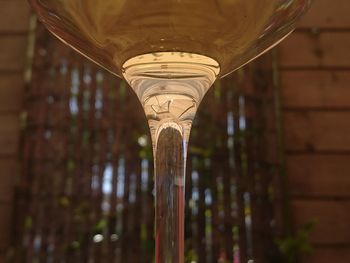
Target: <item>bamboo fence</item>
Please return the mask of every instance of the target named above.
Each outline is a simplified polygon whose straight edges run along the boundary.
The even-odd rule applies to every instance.
[[[32,80],[26,90],[23,114],[22,151],[22,176],[17,196],[14,262],[97,262],[152,262],[154,252],[153,169],[151,148],[148,130],[141,106],[126,83],[83,58],[56,40],[42,28],[38,26],[32,71]],[[190,142],[186,183],[185,256],[187,262],[211,263],[216,262],[251,263],[272,262],[271,258],[276,250],[275,241],[283,231],[283,194],[279,172],[275,110],[275,101],[270,57],[266,56],[253,64],[216,83],[202,103],[193,126]]]

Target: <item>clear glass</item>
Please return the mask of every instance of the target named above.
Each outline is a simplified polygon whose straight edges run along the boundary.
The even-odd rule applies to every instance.
[[[122,76],[121,69],[124,61],[141,54],[165,51],[175,51],[200,54],[210,57],[219,62],[221,70],[220,75],[223,76],[236,69],[277,43],[292,31],[296,22],[300,16],[310,4],[310,0],[145,0],[30,0],[31,5],[47,28],[66,43],[117,75]]]
[[[192,121],[203,97],[216,78],[224,76],[252,60],[278,43],[293,30],[297,21],[310,4],[311,0],[121,0],[30,0],[31,5],[47,28],[60,39],[84,55],[113,73],[126,79],[137,95],[144,109],[151,131],[155,164],[156,220],[156,262],[163,263],[184,262],[183,249],[184,221],[184,189],[187,147]]]

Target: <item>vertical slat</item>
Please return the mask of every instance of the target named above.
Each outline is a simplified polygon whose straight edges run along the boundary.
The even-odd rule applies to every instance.
[[[197,228],[196,234],[197,236],[198,258],[198,262],[206,262],[206,254],[205,233],[205,201],[204,203],[205,197],[205,177],[204,164],[203,160],[200,160],[198,166],[198,205],[198,212],[196,220]]]
[[[246,190],[245,181],[243,176],[242,159],[242,150],[241,135],[239,121],[240,116],[239,111],[239,94],[234,93],[233,97],[234,127],[235,134],[234,139],[234,144],[235,164],[234,173],[236,180],[236,189],[237,211],[237,221],[239,237],[238,241],[239,243],[239,253],[240,261],[247,262],[248,258],[247,253],[247,235],[245,219],[246,219],[244,199],[244,194]]]
[[[246,174],[247,172],[247,189],[249,193],[250,203],[250,212],[249,216],[251,220],[251,251],[250,258],[261,258],[261,248],[266,244],[262,242],[263,233],[261,232],[263,229],[264,219],[260,212],[262,208],[267,209],[263,204],[260,199],[257,192],[262,187],[261,182],[257,182],[256,174],[258,174],[258,168],[259,166],[256,159],[256,134],[258,131],[255,123],[256,117],[256,106],[259,102],[259,98],[251,95],[246,97],[244,106],[245,116],[244,114],[245,122],[245,133],[244,140],[245,148],[248,164]],[[246,88],[249,90],[254,90],[251,70],[246,72],[245,81],[245,86],[251,86]]]
[[[62,144],[62,156],[60,156],[58,165],[59,169],[58,173],[53,175],[59,177],[57,185],[58,190],[54,205],[55,211],[55,218],[52,223],[52,228],[54,240],[52,242],[54,249],[53,256],[53,260],[55,263],[60,261],[64,253],[64,238],[63,234],[65,221],[66,207],[65,183],[67,179],[68,175],[66,167],[68,162],[70,142],[70,132],[69,127],[71,120],[71,116],[67,102],[71,96],[70,88],[62,88],[67,86],[70,87],[71,81],[71,64],[61,61],[59,70],[58,92],[62,109],[62,123],[58,127],[57,132],[61,134],[63,138],[55,144]],[[68,133],[64,131],[68,129]],[[59,91],[62,91],[61,95]]]
[[[101,118],[106,115],[112,120],[111,126],[107,128],[109,135],[108,135],[110,139],[109,152],[113,169],[111,184],[110,211],[110,215],[107,240],[108,238],[108,249],[109,251],[108,262],[115,262],[117,258],[118,236],[117,228],[118,220],[120,220],[117,215],[117,208],[118,202],[117,198],[118,194],[118,162],[120,155],[119,151],[120,131],[120,126],[116,125],[117,120],[118,112],[115,107],[116,107],[115,98],[109,95],[111,91],[117,88],[115,85],[109,87],[105,84],[108,80],[105,74],[99,72],[100,76],[104,76],[104,84],[100,90],[102,98],[102,102],[104,103],[103,108],[106,110],[101,112]]]
[[[231,211],[233,200],[231,200],[231,178],[232,174],[230,173],[229,160],[228,141],[228,137],[227,116],[229,108],[227,104],[227,98],[229,95],[230,87],[227,79],[223,84],[222,109],[223,117],[221,117],[221,123],[220,127],[221,131],[220,138],[222,146],[221,154],[222,164],[221,168],[223,176],[223,186],[224,218],[225,240],[224,246],[226,258],[229,262],[233,262],[233,234],[232,232],[234,220],[232,216],[232,211]],[[228,79],[232,82],[234,80]]]

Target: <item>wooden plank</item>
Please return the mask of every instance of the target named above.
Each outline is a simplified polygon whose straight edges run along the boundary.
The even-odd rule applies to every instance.
[[[329,0],[316,0],[318,1],[313,1],[312,5],[310,9],[299,25],[299,27],[318,28],[331,28],[329,29],[338,28],[350,28],[349,4],[349,0],[336,0],[336,2]]]
[[[350,151],[350,111],[331,112],[329,111],[284,111],[284,128],[286,149],[290,151],[305,151],[309,152],[318,151]]]
[[[0,16],[0,32],[24,32],[28,30],[28,22],[29,18],[30,10],[29,4],[25,1],[21,0],[9,0],[5,1],[1,1]]]
[[[328,71],[320,70],[314,71],[281,71],[281,90],[283,106],[286,107],[305,107],[309,108],[316,107],[339,108],[350,107],[350,71],[344,71],[330,70]]]
[[[26,56],[27,36],[25,35],[5,35],[0,37],[0,71],[22,71],[25,63]]]
[[[12,203],[0,203],[0,251],[4,251],[8,245],[11,237],[11,228],[12,216],[13,210]]]
[[[279,48],[280,52],[280,64],[282,68],[287,67],[350,67],[350,54],[349,50],[350,42],[350,34],[345,32],[325,32],[318,35],[313,35],[312,33],[304,32],[295,32],[280,44]]]
[[[300,155],[291,155],[287,156],[287,168],[289,179],[290,194],[296,196],[301,196],[344,197],[350,197],[350,164],[349,166],[350,155],[317,155],[304,154]]]
[[[17,154],[18,143],[19,137],[19,118],[18,114],[8,114],[6,115],[0,115],[0,156],[13,156]]]
[[[15,158],[1,158],[0,161],[0,202],[11,202],[13,199],[14,187],[18,174],[17,174]]]
[[[310,241],[316,245],[341,245],[343,244],[350,245],[350,205],[350,201],[318,201],[294,200],[292,203],[292,209],[297,227],[308,222],[311,220],[316,220],[316,224],[311,234]]]
[[[307,263],[331,263],[350,262],[350,247],[336,248],[329,248],[325,247],[327,248],[315,248],[310,256],[304,256],[302,262]]]
[[[21,109],[23,97],[23,91],[24,85],[23,74],[19,73],[14,73],[16,74],[4,74],[0,75],[0,113],[5,112],[15,111],[19,111]]]

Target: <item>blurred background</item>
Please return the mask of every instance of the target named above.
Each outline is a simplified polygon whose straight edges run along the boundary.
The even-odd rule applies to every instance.
[[[186,184],[186,262],[231,262],[235,263],[288,262],[326,263],[331,262],[350,262],[350,33],[349,0],[315,0],[308,14],[301,22],[297,30],[279,46],[253,63],[222,80],[217,81],[204,100],[198,113],[191,136]],[[0,262],[153,262],[154,245],[152,156],[149,135],[142,110],[127,84],[99,68],[66,47],[53,37],[38,23],[24,0],[0,0]]]

